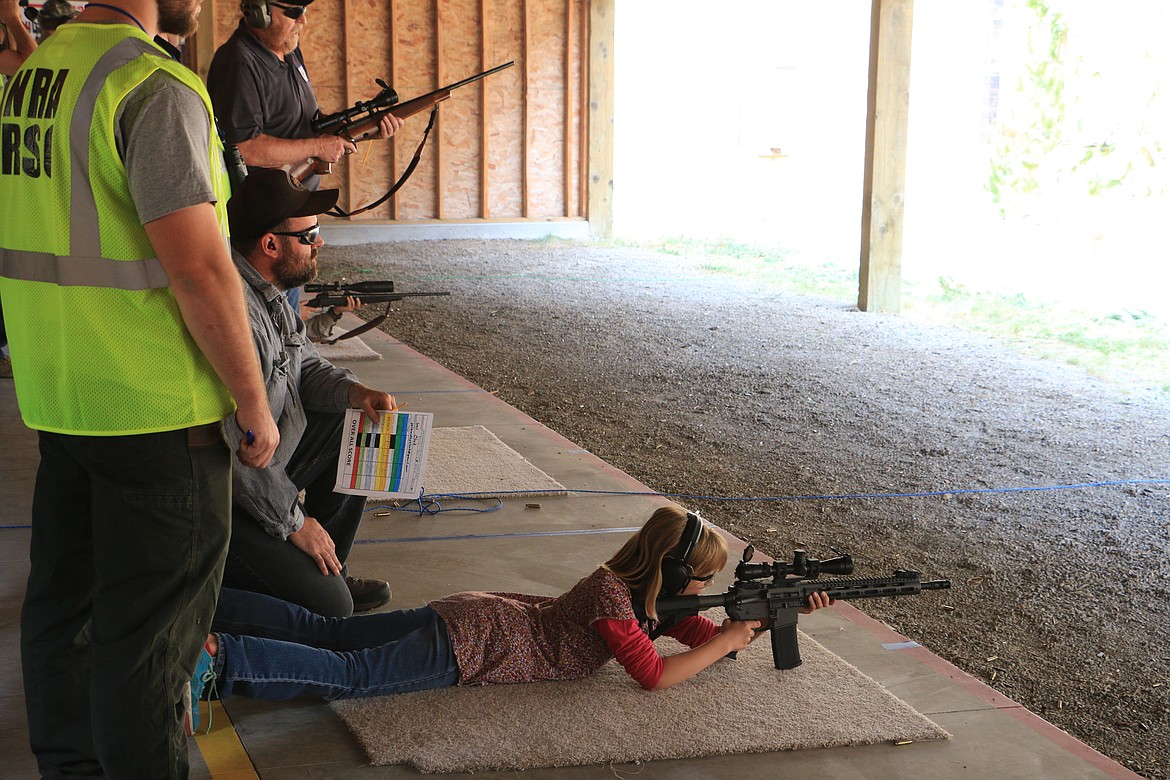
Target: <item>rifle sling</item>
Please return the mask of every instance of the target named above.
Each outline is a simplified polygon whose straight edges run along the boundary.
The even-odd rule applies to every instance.
[[[323,340],[320,343],[327,345],[337,344],[340,341],[355,337],[367,332],[377,327],[385,321],[389,313],[392,302],[388,301],[384,312],[369,321],[354,329],[340,335],[334,338]]]
[[[400,189],[415,170],[421,158],[422,152],[430,132],[436,121],[439,103],[434,104],[429,121],[422,138],[409,164],[401,177],[384,195],[375,201],[353,211],[348,212],[336,206],[326,213],[332,216],[347,218],[361,214],[380,205],[390,198]]]

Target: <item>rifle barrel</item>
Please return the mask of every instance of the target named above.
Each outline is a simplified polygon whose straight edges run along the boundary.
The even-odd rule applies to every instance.
[[[398,117],[404,119],[450,97],[452,92],[461,87],[483,79],[490,75],[514,65],[514,61],[508,62],[433,91],[389,107],[388,111]]]
[[[452,91],[456,89],[486,77],[514,65],[514,61],[509,61],[505,63],[494,67],[481,73],[477,74],[445,87],[443,89]]]

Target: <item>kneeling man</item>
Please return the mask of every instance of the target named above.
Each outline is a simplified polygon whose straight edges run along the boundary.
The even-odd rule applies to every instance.
[[[233,470],[233,525],[223,585],[279,597],[327,617],[342,617],[379,607],[391,599],[387,582],[349,577],[346,563],[365,505],[365,497],[333,492],[345,408],[361,408],[373,420],[380,410],[394,410],[393,396],[361,384],[353,373],[322,358],[307,336],[305,325],[283,293],[316,277],[318,249],[323,245],[316,216],[335,205],[338,190],[308,191],[281,169],[259,169],[248,176],[228,203],[233,258],[243,279],[253,338],[258,351],[272,413],[280,430],[281,442],[268,468]],[[229,436],[245,437],[230,415],[225,422]]]

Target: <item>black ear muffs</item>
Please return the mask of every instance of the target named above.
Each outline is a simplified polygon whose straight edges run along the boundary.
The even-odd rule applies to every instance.
[[[268,2],[267,0],[247,0],[241,2],[240,9],[247,24],[254,29],[263,29],[268,27],[271,23],[271,14]]]
[[[702,529],[702,521],[696,514],[688,512],[686,525],[678,546],[663,558],[661,567],[662,573],[662,586],[659,597],[667,597],[677,595],[687,584],[694,572],[688,561],[698,543]]]

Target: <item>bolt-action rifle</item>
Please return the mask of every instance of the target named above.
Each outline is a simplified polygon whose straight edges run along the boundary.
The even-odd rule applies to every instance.
[[[422,292],[399,292],[395,290],[394,282],[389,280],[373,280],[375,281],[352,282],[339,281],[319,283],[308,283],[304,285],[305,294],[315,296],[304,301],[305,305],[314,308],[322,308],[347,305],[349,297],[360,298],[363,304],[386,303],[386,309],[382,314],[358,327],[339,336],[322,342],[328,344],[354,337],[380,325],[388,317],[391,303],[410,297],[437,296],[450,296],[450,291]]]
[[[448,99],[453,91],[514,65],[514,60],[503,64],[400,104],[396,91],[380,78],[375,81],[382,89],[375,97],[367,101],[359,101],[353,106],[328,115],[317,114],[310,123],[314,133],[338,135],[355,144],[372,138],[378,133],[380,120],[389,113],[402,119],[432,108],[432,115],[415,155],[403,176],[386,196],[361,210],[372,208],[385,200],[404,182],[417,164],[429,132],[433,126],[439,103]],[[290,174],[300,182],[314,174],[324,175],[332,172],[331,163],[312,157],[289,168]]]
[[[736,569],[736,580],[725,594],[661,597],[655,602],[660,621],[671,616],[695,615],[706,609],[723,606],[729,618],[738,621],[761,620],[762,630],[770,630],[774,665],[778,669],[793,669],[802,663],[798,647],[797,622],[799,610],[807,605],[809,596],[821,590],[833,599],[842,600],[917,595],[924,591],[950,588],[950,580],[922,581],[917,571],[898,570],[888,577],[817,580],[820,573],[851,575],[853,568],[852,556],[842,555],[822,561],[808,556],[804,550],[795,551],[792,563],[749,563],[755,549],[749,545]],[[770,577],[770,582],[758,581]]]
[[[358,297],[365,304],[400,301],[408,297],[433,296],[450,296],[450,291],[426,292],[396,292],[394,281],[373,281],[351,282],[338,281],[322,283],[308,283],[304,285],[304,292],[315,296],[305,301],[306,305],[315,308],[346,305],[348,297]]]

